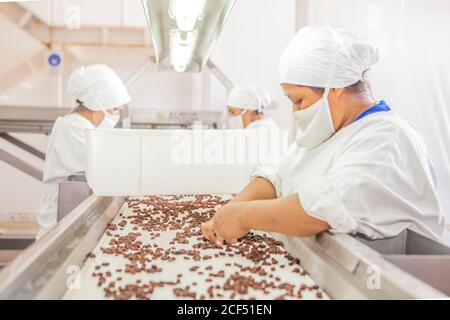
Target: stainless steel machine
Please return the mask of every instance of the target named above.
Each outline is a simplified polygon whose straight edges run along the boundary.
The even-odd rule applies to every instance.
[[[450,249],[413,233],[408,231],[395,238],[376,241],[372,241],[358,237],[325,233],[309,238],[298,238],[275,234],[274,237],[282,241],[289,252],[301,260],[301,265],[318,285],[333,299],[398,299],[447,298],[450,293],[449,288],[448,272],[450,267]],[[67,272],[69,266],[82,266],[87,256],[97,244],[108,225],[115,217],[124,203],[126,197],[100,197],[91,195],[60,222],[46,237],[30,246],[8,266],[0,272],[0,299],[58,299],[64,296],[66,289]]]

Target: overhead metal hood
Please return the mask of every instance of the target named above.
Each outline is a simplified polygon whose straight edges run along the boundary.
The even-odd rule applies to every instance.
[[[152,39],[155,52],[155,56],[159,71],[192,72],[199,72],[207,61],[236,0],[142,0],[145,13]]]

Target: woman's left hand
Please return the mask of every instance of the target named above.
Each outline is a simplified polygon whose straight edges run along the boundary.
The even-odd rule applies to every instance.
[[[234,202],[226,205],[219,209],[215,214],[213,218],[203,224],[202,225],[202,232],[205,237],[219,245],[222,245],[224,240],[230,243],[235,243],[237,239],[247,234],[250,230],[245,221],[245,211],[247,203],[245,202]]]

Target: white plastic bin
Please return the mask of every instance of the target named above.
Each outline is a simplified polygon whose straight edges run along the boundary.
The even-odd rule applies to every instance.
[[[288,134],[284,131],[230,130],[152,130],[118,129],[111,130],[95,129],[87,131],[87,144],[88,148],[86,177],[89,185],[95,194],[106,196],[147,195],[203,194],[210,193],[223,194],[238,193],[249,181],[250,173],[258,163],[272,163],[287,147]]]

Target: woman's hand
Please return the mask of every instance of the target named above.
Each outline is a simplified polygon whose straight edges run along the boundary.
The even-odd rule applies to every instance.
[[[229,203],[217,211],[213,218],[202,225],[202,231],[205,237],[219,245],[225,240],[230,243],[234,243],[239,238],[243,236],[252,229],[268,232],[274,232],[301,237],[314,235],[330,229],[330,227],[326,221],[314,217],[306,213],[302,205],[298,194],[293,194],[288,196],[271,200],[259,200],[236,202]]]
[[[224,240],[230,243],[235,243],[237,239],[247,234],[251,229],[245,224],[245,216],[246,202],[233,202],[224,206],[217,211],[212,219],[202,224],[202,233],[207,238],[218,245],[222,245]]]

